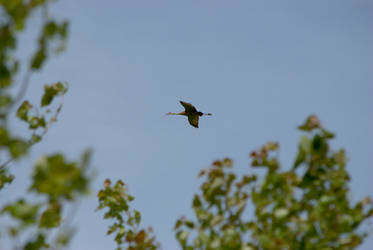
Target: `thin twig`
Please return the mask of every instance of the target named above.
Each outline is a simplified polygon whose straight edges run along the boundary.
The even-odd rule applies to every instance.
[[[8,112],[23,98],[25,94],[29,84],[30,78],[31,80],[32,70],[29,68],[25,74],[23,79],[22,82],[20,89],[18,93],[10,105],[8,109]]]
[[[41,133],[41,134],[37,135],[40,137],[40,140],[44,137],[51,126],[57,119],[57,118],[61,111],[62,107],[64,103],[64,94],[62,94],[60,103],[57,108],[55,113],[54,116],[52,116],[50,121]],[[11,157],[11,158],[7,160],[7,161],[0,165],[0,170],[2,170],[10,163],[15,160],[15,157]],[[28,146],[29,148],[35,144],[37,143],[31,140],[33,139],[29,139],[28,144],[29,144]]]
[[[28,87],[32,72],[30,68],[29,68],[25,74],[23,79],[22,82],[20,90],[14,99],[11,103],[6,112],[10,112],[13,107],[23,98],[26,92],[27,88]],[[7,161],[0,165],[0,170],[4,169],[6,166],[7,165],[15,159],[14,157],[7,160]]]
[[[22,81],[21,88],[17,95],[12,102],[9,107],[8,110],[9,111],[23,98],[25,94],[28,87],[29,83],[32,73],[31,63],[30,63]],[[49,17],[48,10],[47,2],[45,2],[42,9],[43,11],[43,15],[44,23],[46,23]]]
[[[13,157],[9,159],[1,165],[0,166],[0,170],[2,170],[10,163],[14,160],[16,159]]]

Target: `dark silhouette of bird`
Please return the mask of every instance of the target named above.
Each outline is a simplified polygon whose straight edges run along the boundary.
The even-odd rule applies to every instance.
[[[166,114],[169,115],[183,115],[188,117],[188,120],[191,126],[198,128],[199,116],[207,115],[210,116],[213,114],[209,113],[204,113],[197,111],[197,110],[192,104],[181,101],[180,102],[183,107],[184,107],[185,111],[178,113],[174,113],[170,112]]]

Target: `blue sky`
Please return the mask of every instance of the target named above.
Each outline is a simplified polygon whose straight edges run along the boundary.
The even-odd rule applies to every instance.
[[[94,149],[93,166],[97,172],[92,196],[82,202],[75,220],[78,230],[70,249],[114,249],[114,241],[105,235],[108,223],[102,220],[103,213],[95,212],[97,201],[95,195],[105,178],[123,179],[136,199],[133,205],[142,212],[144,226],[152,226],[164,249],[179,249],[171,229],[180,215],[191,215],[191,200],[200,183],[196,177],[201,169],[209,166],[212,161],[228,156],[234,159],[238,172],[250,172],[248,154],[268,140],[279,141],[281,146],[280,158],[284,168],[290,166],[294,158],[300,133],[295,128],[310,114],[317,114],[326,128],[335,132],[337,137],[333,142],[334,149],[345,147],[349,157],[348,169],[351,174],[351,198],[355,201],[371,194],[373,169],[370,165],[373,152],[373,70],[373,4],[372,0],[254,1],[165,1],[131,1],[65,0],[53,5],[52,14],[70,19],[71,29],[67,52],[49,61],[43,72],[33,76],[27,99],[39,100],[44,84],[62,80],[69,82],[70,86],[61,115],[43,142],[35,146],[29,158],[13,169],[17,179],[9,189],[16,197],[24,192],[32,163],[43,153],[66,152],[70,159],[76,159],[85,148],[90,147]],[[200,128],[196,129],[188,125],[186,118],[164,116],[168,112],[182,111],[179,100],[194,103],[199,110],[215,114],[200,120]],[[26,58],[34,46],[31,39],[37,34],[38,20],[34,17],[28,28],[20,54]],[[360,249],[369,249],[373,244],[372,235]]]

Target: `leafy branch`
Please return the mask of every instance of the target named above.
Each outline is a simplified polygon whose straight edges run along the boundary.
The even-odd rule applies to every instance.
[[[159,246],[156,242],[151,228],[147,229],[147,230],[139,228],[141,220],[141,215],[139,211],[130,208],[130,203],[135,198],[129,194],[125,184],[119,180],[112,187],[110,179],[106,179],[104,183],[104,188],[99,191],[98,194],[99,205],[97,210],[101,210],[107,208],[108,210],[104,215],[104,219],[110,219],[115,221],[109,228],[107,232],[108,235],[116,233],[115,238],[117,245],[117,250],[122,249],[123,245],[126,245],[128,250],[153,250],[159,248]]]
[[[30,238],[24,244],[25,248],[30,247],[36,244],[35,248],[29,249],[38,249],[41,247],[46,247],[62,245],[66,245],[70,237],[66,238],[61,237],[69,230],[63,230],[69,228],[67,223],[62,217],[63,211],[66,203],[71,203],[79,201],[83,195],[87,195],[89,188],[90,178],[87,172],[90,154],[87,150],[80,161],[67,161],[64,156],[60,154],[56,154],[49,156],[43,156],[36,162],[32,178],[32,182],[28,190],[46,198],[42,201],[34,204],[28,202],[22,198],[5,206],[1,211],[2,214],[7,214],[17,221],[16,225],[9,226],[8,231],[11,237],[16,238],[25,238],[28,234],[32,228],[35,236]],[[57,233],[55,239],[47,243],[49,238],[50,229],[61,228]],[[65,221],[65,227],[60,227],[62,221]]]
[[[238,176],[231,170],[233,162],[229,159],[214,162],[211,168],[202,171],[199,177],[206,177],[201,186],[201,194],[194,197],[192,204],[196,220],[191,220],[184,217],[177,220],[175,227],[176,237],[183,249],[312,249],[354,249],[362,243],[367,233],[361,230],[361,225],[373,216],[373,204],[369,196],[354,204],[348,198],[349,190],[348,183],[350,179],[345,167],[347,158],[344,150],[332,151],[328,142],[334,138],[334,134],[323,128],[318,118],[312,115],[298,128],[307,134],[303,134],[299,142],[298,151],[293,168],[287,171],[282,171],[278,159],[279,143],[270,142],[250,154],[252,159],[251,166],[255,168],[262,168],[267,172],[261,179],[254,175],[243,175],[238,182]],[[250,198],[254,206],[254,215],[245,214],[246,205]]]
[[[34,106],[27,101],[24,101],[20,106],[17,111],[17,117],[28,124],[30,130],[34,131],[30,138],[27,142],[23,143],[19,140],[18,143],[19,143],[18,148],[12,151],[12,146],[10,149],[11,158],[0,165],[0,171],[5,168],[8,164],[19,157],[23,154],[27,152],[29,148],[41,140],[45,135],[50,127],[57,119],[61,111],[64,101],[64,95],[67,91],[67,86],[63,84],[59,82],[51,85],[45,85],[45,92],[41,100],[41,107],[48,106],[53,100],[56,96],[61,96],[60,102],[53,115],[46,121],[46,117],[52,110],[47,109],[45,113],[46,114],[38,115],[38,109],[34,110],[34,114],[30,114],[34,107]],[[5,137],[3,140],[8,140],[10,139]]]

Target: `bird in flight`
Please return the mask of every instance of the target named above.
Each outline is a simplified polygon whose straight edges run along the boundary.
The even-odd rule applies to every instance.
[[[207,115],[210,116],[213,114],[209,113],[204,113],[197,111],[197,110],[192,104],[181,101],[180,102],[183,107],[184,107],[185,111],[178,113],[174,113],[170,112],[166,114],[169,115],[183,115],[188,117],[188,120],[191,126],[198,128],[199,116]]]

